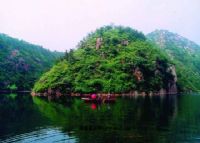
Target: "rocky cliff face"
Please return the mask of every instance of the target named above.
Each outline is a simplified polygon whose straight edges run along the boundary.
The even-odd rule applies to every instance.
[[[96,49],[98,50],[101,46],[103,42],[103,38],[100,37],[96,39]]]
[[[177,89],[177,78],[176,69],[174,65],[173,65],[168,68],[169,72],[173,75],[173,80],[169,81],[168,86],[168,91],[167,92],[172,94],[176,93],[175,94],[178,92]]]
[[[176,81],[178,89],[184,91],[200,91],[200,84],[197,82],[200,81],[200,46],[184,37],[166,30],[157,30],[148,34],[147,35],[148,40],[155,44],[163,51],[169,56],[170,60],[174,63],[175,67],[171,67],[170,70],[173,70],[172,71],[176,69],[178,80]],[[170,83],[169,87],[171,87],[172,92],[176,90],[176,86],[172,86],[173,84],[174,83]]]

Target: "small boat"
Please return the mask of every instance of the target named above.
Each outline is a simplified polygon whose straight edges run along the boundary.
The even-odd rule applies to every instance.
[[[111,103],[115,102],[116,99],[115,98],[107,99],[98,99],[84,98],[80,98],[86,102],[99,103]]]
[[[96,94],[92,94],[91,96],[87,97],[82,97],[81,99],[85,101],[85,102],[92,103],[111,103],[115,102],[116,98],[115,96],[109,96],[105,97],[107,96],[102,97],[98,97],[94,95]]]

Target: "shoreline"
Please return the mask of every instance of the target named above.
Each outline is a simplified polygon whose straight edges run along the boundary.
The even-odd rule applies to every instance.
[[[148,93],[144,92],[140,92],[134,91],[136,92],[122,93],[95,93],[96,94],[100,96],[107,96],[109,95],[117,97],[132,96],[144,96],[148,95],[151,96],[168,95],[182,94],[185,93],[185,94],[190,93],[199,94],[200,92],[190,92],[192,91],[184,92],[150,92]],[[70,94],[63,93],[65,94],[61,93],[54,93],[48,94],[47,92],[41,93],[36,93],[28,90],[20,91],[14,91],[0,90],[0,94],[4,94],[6,93],[11,94],[11,93],[15,94],[20,93],[30,93],[32,97],[33,96],[37,96],[41,97],[52,96],[58,97],[62,96],[79,97],[87,97],[94,93],[69,93]]]
[[[152,92],[148,93],[142,92],[134,92],[132,93],[94,93],[97,95],[98,96],[103,96],[101,97],[108,96],[122,97],[129,96],[148,96],[146,95],[152,96],[167,95],[171,95],[180,94],[180,92],[177,93],[177,92],[162,93],[158,92]],[[81,93],[72,93],[66,94],[58,93],[60,94],[56,93],[58,94],[54,93],[56,94],[41,93],[37,93],[31,92],[32,97],[33,96],[46,97],[51,96],[58,97],[62,96],[77,97],[89,97],[92,95],[90,94],[95,94],[93,93],[89,93],[85,94]]]

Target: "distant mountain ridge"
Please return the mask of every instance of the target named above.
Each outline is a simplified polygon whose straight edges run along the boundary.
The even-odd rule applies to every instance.
[[[152,32],[148,34],[147,33],[147,37],[151,40],[154,41],[163,48],[165,48],[169,43],[169,42],[174,44],[179,48],[189,49],[192,50],[196,50],[200,51],[200,46],[194,42],[186,38],[175,33],[173,33],[167,30],[156,30]]]
[[[166,30],[156,30],[146,35],[149,41],[150,41],[166,52],[170,58],[174,63],[176,66],[178,74],[178,81],[179,85],[185,85],[183,90],[188,91],[188,90],[199,91],[200,89],[199,80],[200,82],[200,46],[194,42],[191,41],[177,34],[170,32]]]
[[[5,34],[0,34],[0,90],[30,90],[32,87],[35,80],[39,78],[39,77],[42,73],[50,68],[54,63],[56,59],[63,55],[63,53],[57,52],[52,52],[40,46],[28,43],[28,42],[16,39],[9,36]]]

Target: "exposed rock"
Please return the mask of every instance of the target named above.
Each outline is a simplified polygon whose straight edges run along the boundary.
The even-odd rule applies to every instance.
[[[139,82],[143,80],[143,74],[138,67],[134,70],[134,73],[133,73],[137,80],[138,82],[139,80]]]
[[[158,93],[160,95],[165,95],[167,93],[166,89],[161,88]]]
[[[103,38],[100,37],[96,39],[96,49],[98,50],[101,46],[103,42]]]
[[[121,43],[121,45],[126,46],[128,46],[129,42],[128,40],[122,40]]]
[[[174,65],[170,66],[168,69],[169,71],[173,76],[174,77],[173,80],[171,80],[168,84],[168,93],[171,94],[176,94],[177,92],[177,83],[176,85],[177,81],[177,78],[176,69]]]
[[[19,53],[19,51],[17,50],[12,50],[11,53],[11,57],[16,57]]]
[[[57,89],[56,92],[56,97],[58,97],[62,96],[62,95],[59,89]]]
[[[46,96],[44,97],[48,96],[48,93],[47,92],[44,92],[43,96]]]
[[[48,88],[48,91],[47,91],[50,96],[53,92],[54,91],[50,88]]]
[[[177,78],[176,69],[174,65],[171,65],[168,69],[174,77],[174,82],[177,82]]]
[[[177,77],[176,70],[174,65],[169,65],[167,69],[163,68],[163,66],[161,65],[163,65],[162,61],[156,61],[156,66],[155,75],[157,76],[163,73],[161,72],[164,71],[172,75],[172,78],[168,78],[167,88],[166,86],[165,89],[160,89],[158,92],[158,94],[176,94],[177,92]]]

